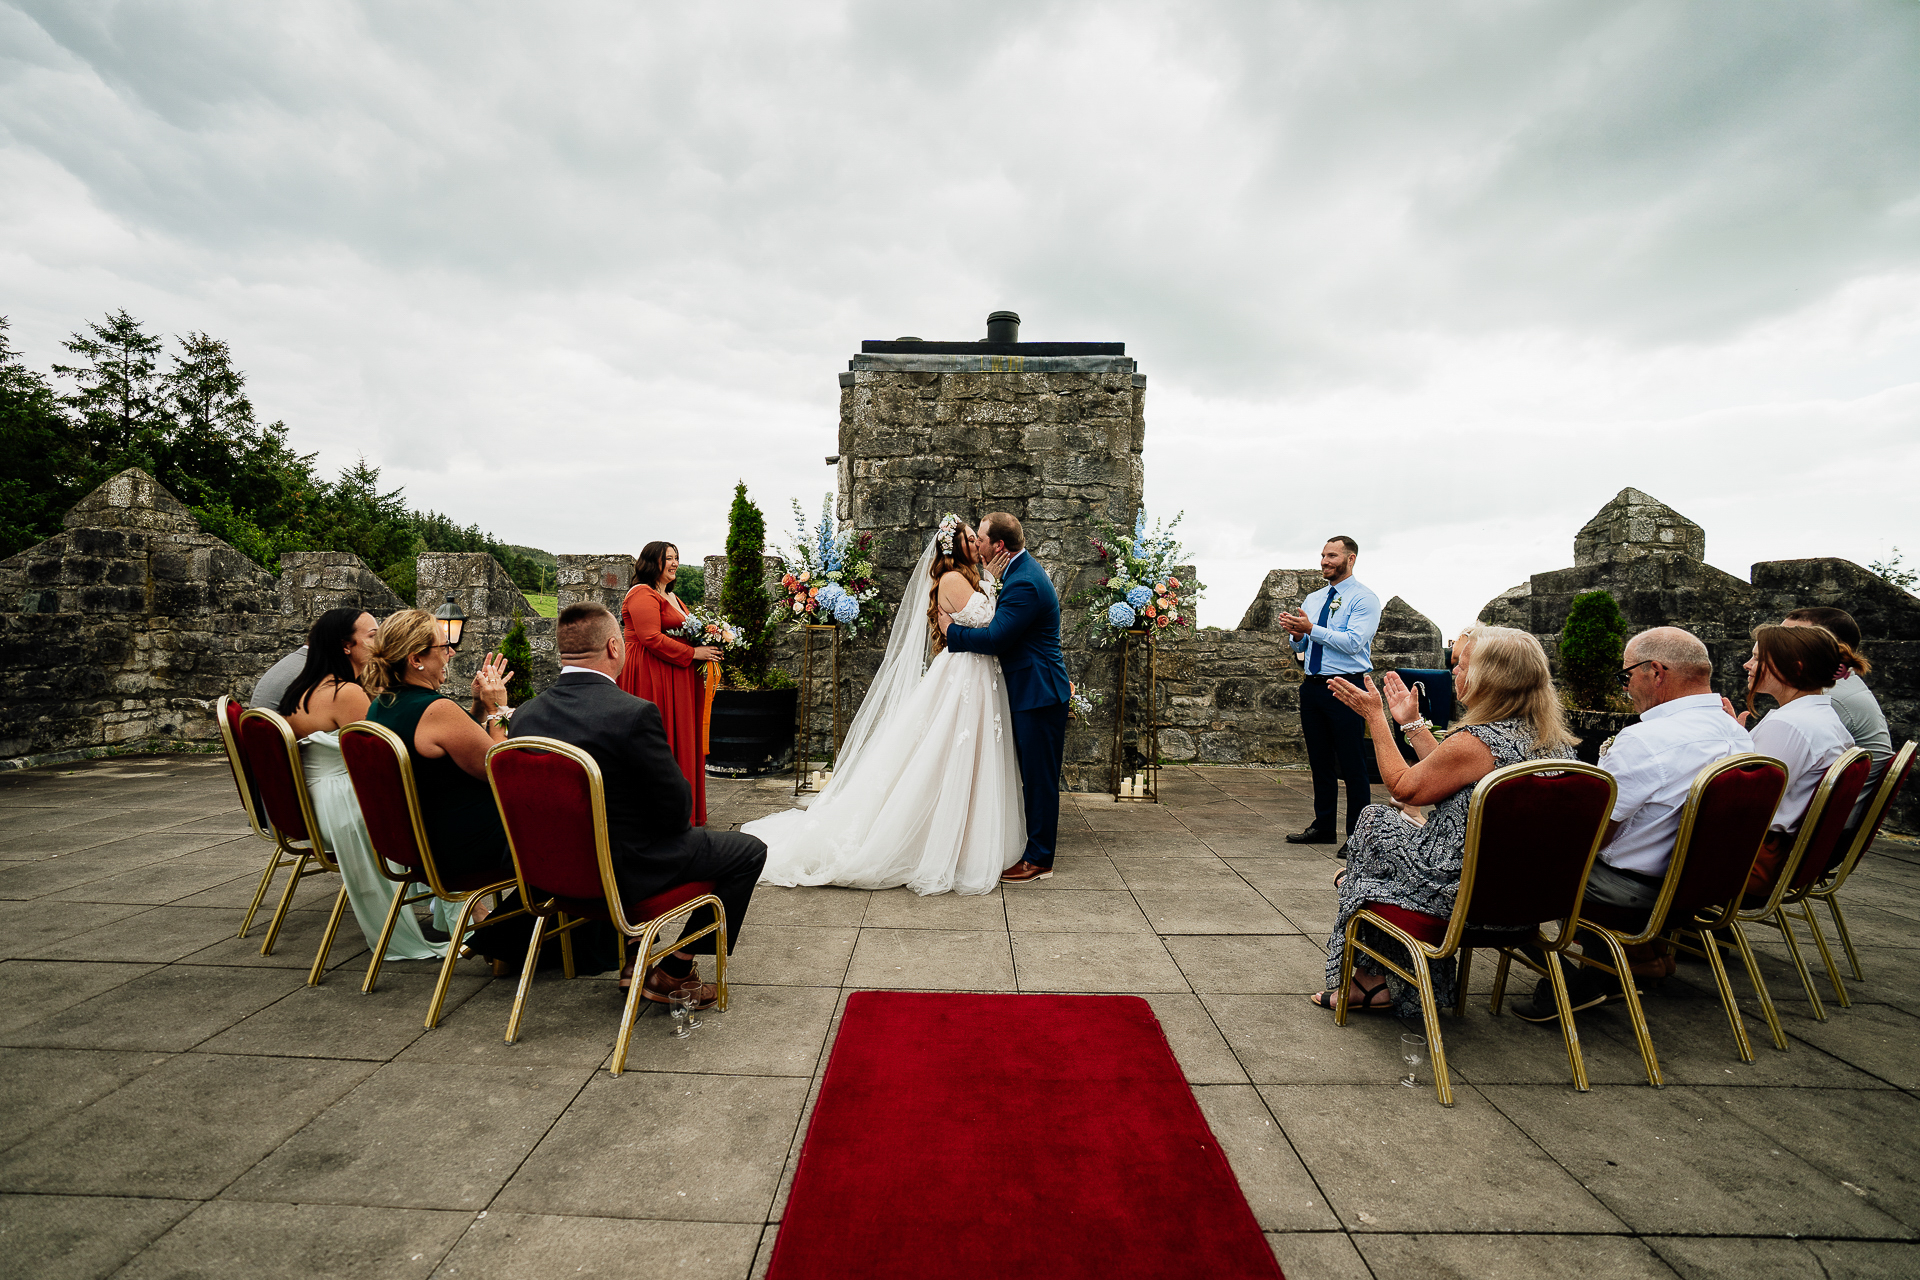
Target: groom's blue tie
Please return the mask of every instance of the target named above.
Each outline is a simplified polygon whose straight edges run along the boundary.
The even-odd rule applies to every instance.
[[[1309,674],[1320,674],[1323,650],[1322,644],[1317,641],[1310,642],[1307,669]],[[1332,605],[1336,592],[1329,587],[1317,622],[1318,626],[1324,628],[1329,620]]]

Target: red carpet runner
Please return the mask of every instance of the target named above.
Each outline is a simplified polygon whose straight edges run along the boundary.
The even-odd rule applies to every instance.
[[[1059,995],[959,995],[859,992],[849,998],[777,1237],[768,1280],[839,1280],[844,1277],[964,1278],[1279,1277],[1281,1273],[1146,1001],[1135,997]]]

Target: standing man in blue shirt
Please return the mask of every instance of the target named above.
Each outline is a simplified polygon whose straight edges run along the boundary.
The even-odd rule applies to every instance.
[[[1350,835],[1371,796],[1364,720],[1333,697],[1327,682],[1338,676],[1358,685],[1371,668],[1371,646],[1382,613],[1378,596],[1351,576],[1360,549],[1353,538],[1340,536],[1327,541],[1321,555],[1321,572],[1329,585],[1309,595],[1298,614],[1281,613],[1280,621],[1292,635],[1292,647],[1307,668],[1300,692],[1300,715],[1314,785],[1314,819],[1305,831],[1285,836],[1289,843],[1333,843],[1335,836],[1339,782],[1345,781],[1347,792],[1346,835]],[[1346,856],[1344,840],[1338,856]]]

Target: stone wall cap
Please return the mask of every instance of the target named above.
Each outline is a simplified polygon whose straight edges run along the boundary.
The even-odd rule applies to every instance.
[[[939,353],[919,354],[864,353],[851,358],[848,365],[851,371],[960,373],[964,372],[1013,373],[1073,372],[1134,374],[1137,361],[1123,355],[946,354]],[[1014,346],[1071,345],[1075,344],[975,344],[983,348],[992,345]],[[1118,344],[1077,344],[1084,345],[1122,345]]]
[[[1125,342],[1075,342],[903,341],[866,340],[861,343],[861,354],[933,354],[1053,356],[1125,356]]]

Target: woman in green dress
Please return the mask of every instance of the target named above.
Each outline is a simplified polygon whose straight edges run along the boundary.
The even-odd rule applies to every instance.
[[[505,831],[484,770],[489,747],[507,737],[507,681],[511,675],[501,654],[489,654],[471,683],[474,702],[470,711],[439,692],[454,651],[437,620],[418,608],[393,614],[381,626],[361,682],[372,697],[366,719],[393,731],[407,745],[431,853],[444,875],[510,871],[512,866]]]

